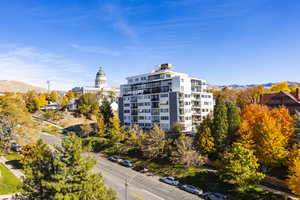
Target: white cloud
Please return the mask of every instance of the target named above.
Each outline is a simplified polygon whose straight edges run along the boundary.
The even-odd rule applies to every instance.
[[[99,54],[114,56],[119,56],[121,52],[113,50],[103,47],[93,46],[84,46],[76,44],[72,44],[70,45],[73,49],[74,48],[83,52],[85,52]]]
[[[46,87],[46,80],[52,80],[52,89],[64,90],[69,89],[76,86],[80,83],[84,83],[84,72],[86,72],[85,67],[73,61],[71,61],[59,55],[54,54],[46,52],[34,47],[23,47],[11,45],[0,45],[0,55],[0,80],[14,80],[21,81],[38,86],[42,87]]]
[[[132,40],[135,41],[138,39],[138,35],[136,31],[130,23],[129,23],[127,18],[124,12],[126,10],[116,2],[112,3],[111,1],[108,1],[102,5],[102,10],[105,14],[105,19],[109,21],[112,25],[113,28],[119,31],[123,34],[125,35]]]

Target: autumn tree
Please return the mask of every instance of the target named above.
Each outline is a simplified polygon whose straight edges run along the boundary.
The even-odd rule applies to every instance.
[[[94,130],[90,123],[89,123],[86,119],[82,125],[80,125],[81,132],[80,130],[80,136],[83,137],[87,136],[94,131]]]
[[[22,128],[28,126],[30,126],[32,122],[30,114],[29,114],[24,101],[22,100],[21,96],[17,95],[6,95],[0,98],[0,141],[4,147],[5,151],[9,149],[11,144],[10,143],[11,140],[16,137],[17,133],[21,134],[22,132]]]
[[[281,83],[273,84],[271,87],[271,91],[273,92],[277,92],[284,91],[289,92],[291,91],[289,87],[289,83],[287,82],[279,82]]]
[[[104,137],[106,134],[106,124],[104,120],[103,114],[100,112],[99,114],[98,112],[97,119],[97,132],[100,137]]]
[[[147,158],[151,159],[155,159],[164,155],[164,153],[166,142],[166,135],[164,131],[157,125],[155,124],[149,133],[145,134],[141,146],[142,144],[142,152],[144,157]]]
[[[80,96],[78,104],[78,107],[79,113],[84,115],[89,118],[91,118],[92,115],[96,114],[99,110],[99,105],[95,94],[89,93],[87,93]]]
[[[26,106],[26,107],[30,113],[35,113],[33,112],[37,111],[37,108],[34,100],[35,98],[38,94],[35,92],[37,91],[31,90],[29,91],[23,95],[23,98],[25,102]]]
[[[237,90],[231,89],[227,87],[225,87],[220,90],[210,90],[210,92],[212,92],[214,97],[217,99],[220,98],[225,99],[223,100],[231,102],[235,103],[237,99],[239,92]]]
[[[212,120],[210,116],[207,116],[202,122],[198,128],[194,140],[195,145],[198,151],[202,154],[207,155],[215,151],[214,138],[212,134]]]
[[[294,144],[292,143],[296,143],[300,142],[300,112],[296,112],[294,120],[294,134],[292,138],[291,139],[291,143]]]
[[[265,93],[267,93],[267,90],[262,86],[259,86],[255,87],[250,87],[240,91],[237,98],[236,104],[242,109],[244,109],[246,105],[253,104],[258,104],[260,101],[260,96]]]
[[[21,156],[20,163],[24,164],[32,162],[33,159],[36,159],[32,156],[34,156],[34,150],[36,146],[36,144],[35,144],[30,143],[26,145],[21,149],[20,154]]]
[[[168,134],[169,136],[175,139],[181,136],[184,129],[184,127],[181,123],[177,122],[173,123],[172,123],[170,132]]]
[[[127,136],[126,137],[127,139],[124,145],[123,146],[123,150],[127,152],[133,150],[137,152],[141,152],[142,146],[142,142],[144,138],[145,134],[143,130],[136,124],[135,124],[129,128],[126,132]]]
[[[107,96],[109,100],[110,103],[111,101],[111,103],[115,101],[116,96],[116,92],[114,91],[109,91],[108,94],[108,96]]]
[[[63,110],[67,108],[66,107],[68,106],[70,100],[76,97],[75,96],[75,95],[71,90],[69,91],[65,94],[61,100],[60,104]]]
[[[219,170],[219,175],[222,180],[229,183],[237,186],[238,190],[242,191],[246,190],[253,185],[257,184],[264,176],[262,173],[258,172],[259,167],[258,160],[253,153],[253,151],[244,147],[244,145],[240,143],[234,143],[229,151],[224,154],[221,162],[222,164]]]
[[[292,92],[296,92],[298,88],[299,90],[300,88],[300,86],[296,85],[291,86],[289,88],[291,93]]]
[[[171,155],[170,160],[175,164],[179,164],[184,165],[189,167],[194,166],[198,166],[203,164],[204,162],[204,157],[199,154],[194,148],[193,144],[192,143],[192,138],[188,137],[182,135],[182,136],[176,139],[175,144],[173,151],[171,151]]]
[[[59,98],[59,94],[55,91],[51,91],[49,95],[48,93],[47,100],[47,101],[52,102],[57,102],[58,98]]]
[[[109,122],[111,126],[109,127],[107,136],[113,144],[117,143],[124,140],[125,138],[125,133],[123,127],[120,126],[120,121],[117,117],[113,117],[109,119]]]
[[[289,167],[289,174],[290,174],[287,181],[289,189],[294,193],[297,195],[300,195],[300,156],[296,158],[295,158],[292,163]]]
[[[223,98],[222,97],[218,97],[220,98],[217,98],[216,103],[214,110],[213,124],[212,127],[214,139],[216,147],[217,150],[220,151],[224,150],[225,144],[225,140],[227,139],[228,135],[228,122],[227,107],[225,102]]]
[[[45,94],[41,94],[37,95],[34,99],[34,103],[36,111],[37,110],[39,110],[44,106],[48,104],[47,99],[47,95]]]
[[[283,164],[285,159],[288,154],[287,149],[288,142],[290,137],[293,132],[293,119],[290,117],[286,108],[278,108],[271,110],[264,106],[258,105],[249,105],[245,107],[242,113],[242,120],[240,128],[238,132],[239,139],[243,144],[252,149],[259,160],[259,162],[268,166],[279,166]]]

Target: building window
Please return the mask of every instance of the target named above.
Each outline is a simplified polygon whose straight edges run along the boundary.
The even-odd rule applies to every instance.
[[[169,117],[167,116],[161,116],[161,120],[169,120]]]
[[[160,97],[168,97],[168,94],[161,94]]]

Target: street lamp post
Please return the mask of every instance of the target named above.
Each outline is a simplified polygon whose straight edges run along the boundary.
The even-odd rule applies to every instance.
[[[125,200],[127,200],[128,195],[127,192],[128,185],[127,176],[125,179]]]
[[[137,175],[133,176],[128,182],[128,178],[126,175],[125,182],[125,200],[129,199],[128,198],[128,187],[130,182],[137,176],[139,175]]]

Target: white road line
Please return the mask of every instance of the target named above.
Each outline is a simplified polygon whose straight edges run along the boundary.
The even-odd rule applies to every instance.
[[[164,200],[166,200],[162,198],[144,189],[141,190],[143,191],[157,198],[157,199]]]

